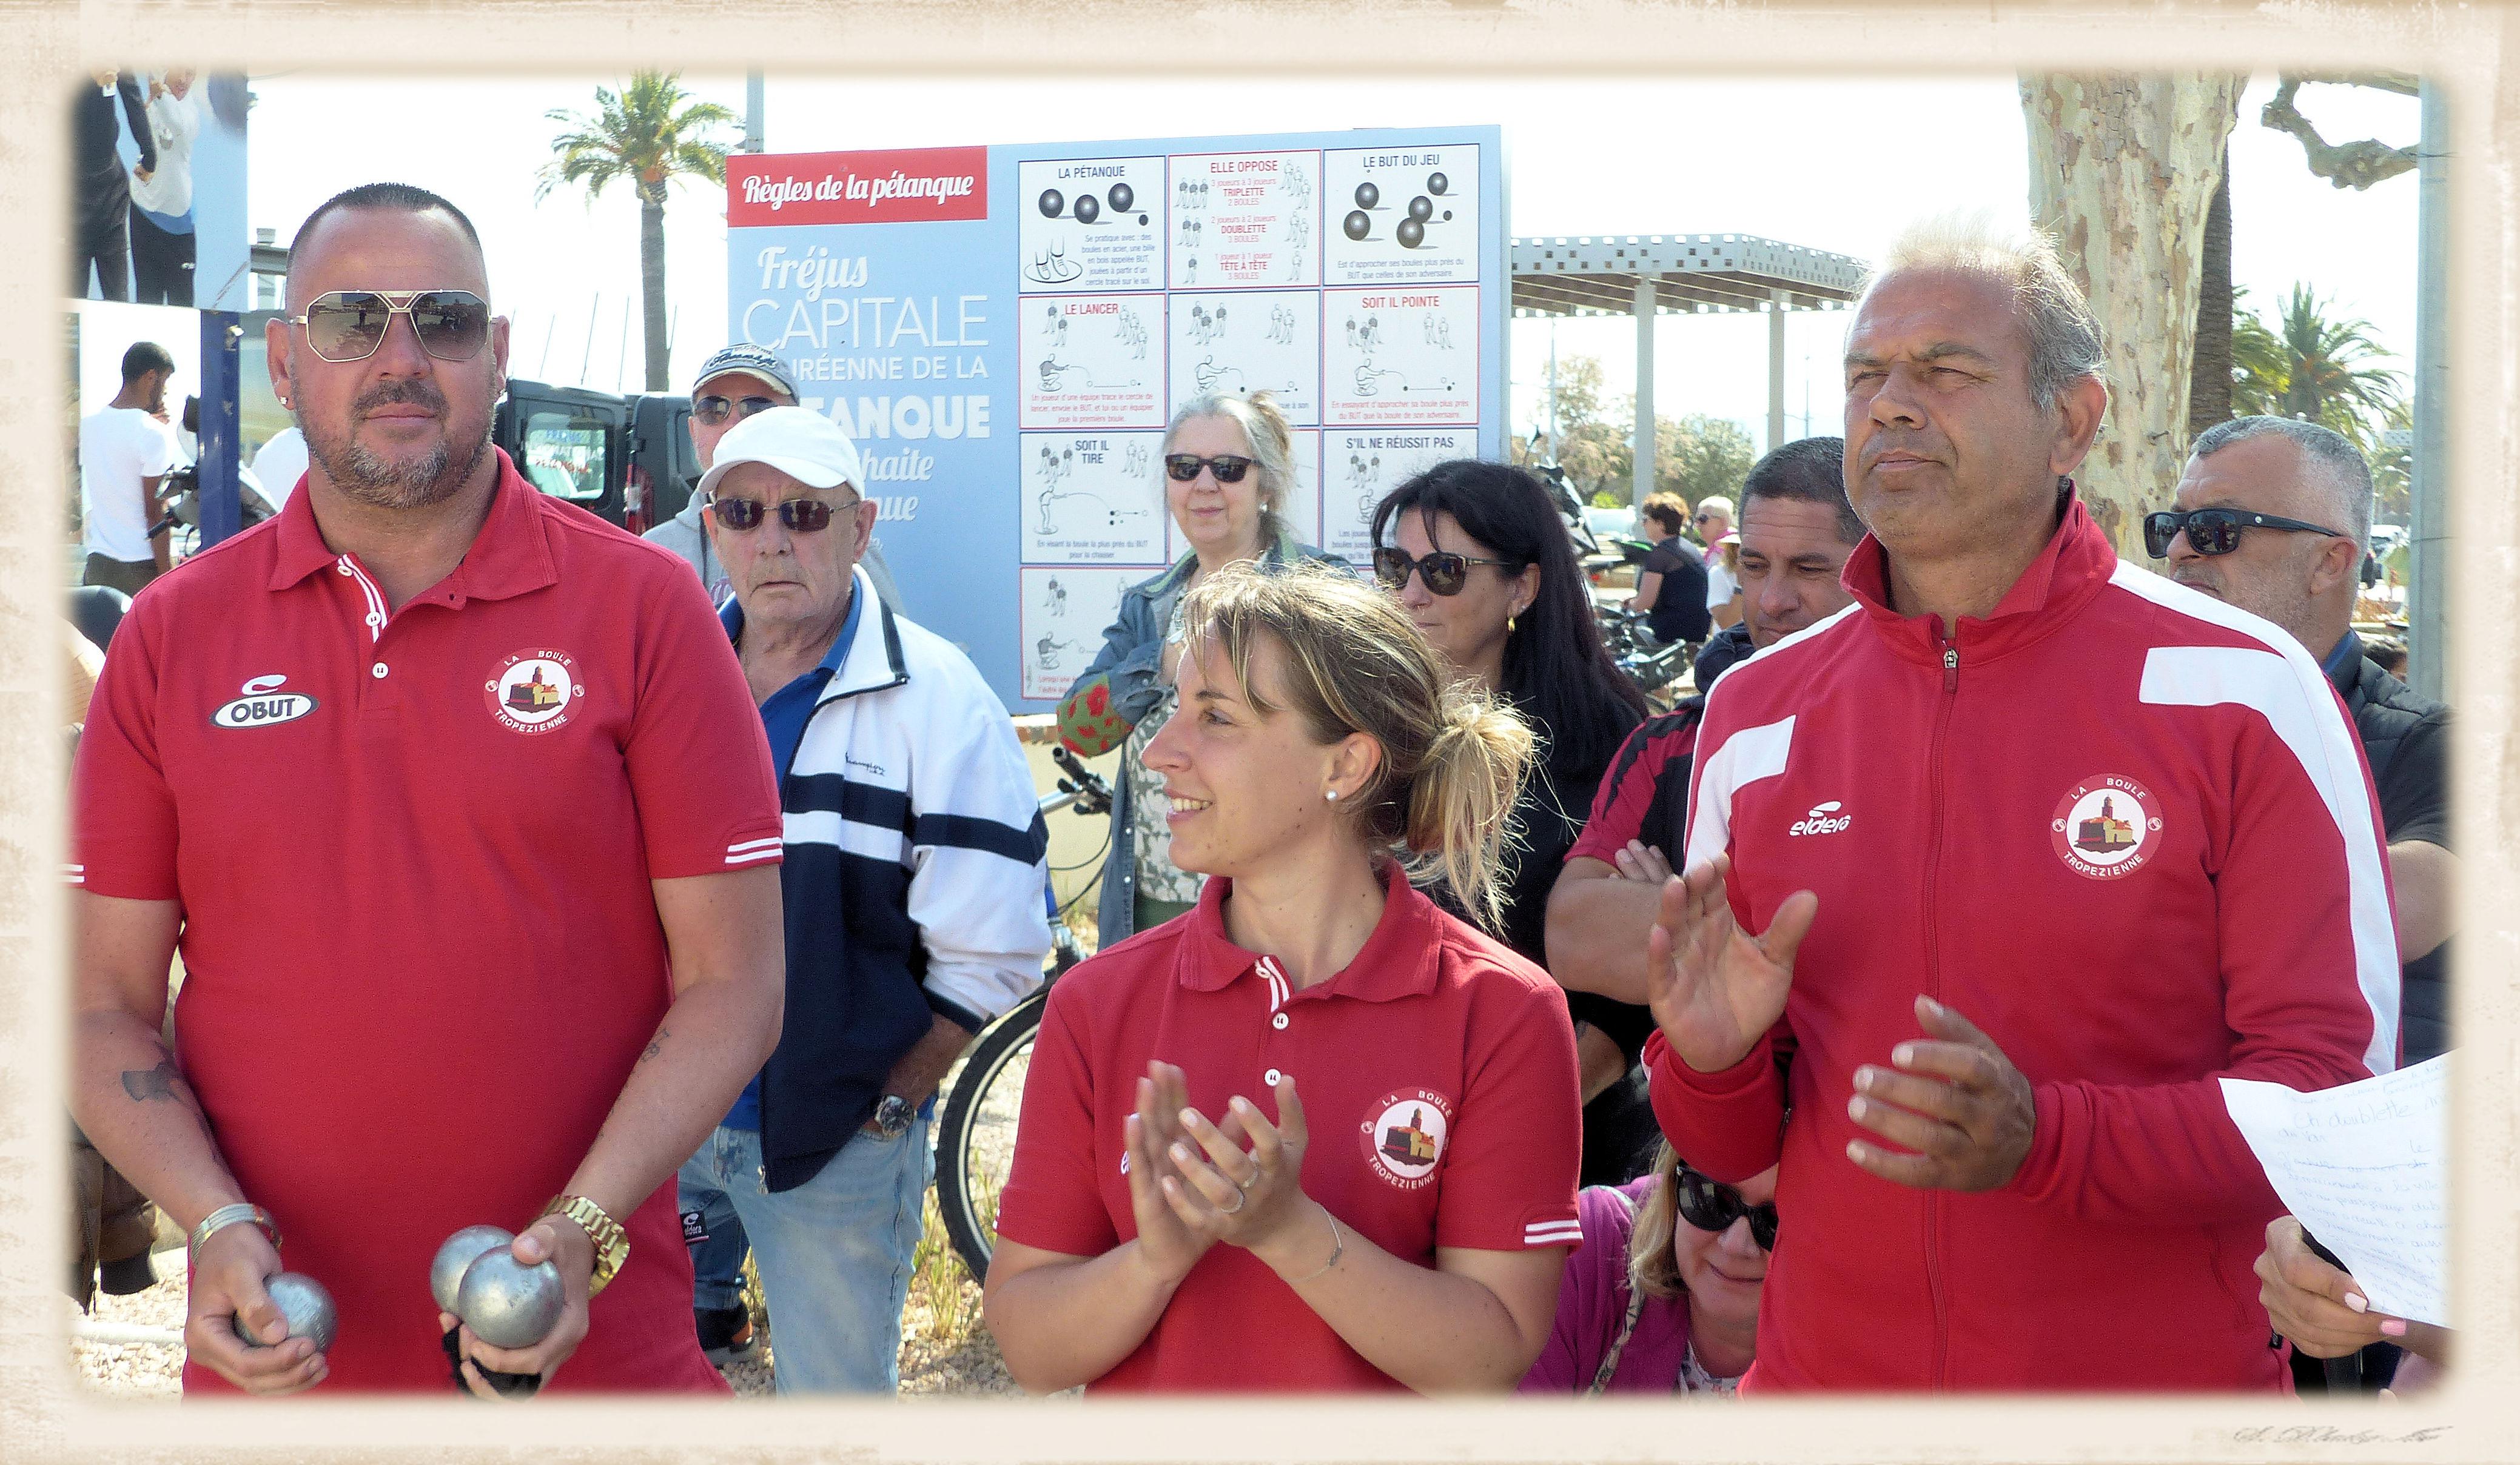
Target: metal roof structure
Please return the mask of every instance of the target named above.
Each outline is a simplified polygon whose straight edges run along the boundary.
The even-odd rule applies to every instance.
[[[1662,314],[1767,313],[1770,319],[1768,442],[1783,441],[1783,317],[1788,312],[1839,309],[1854,302],[1869,268],[1860,259],[1744,234],[1677,235],[1516,238],[1509,242],[1510,311],[1516,317],[1632,316],[1639,322],[1633,499],[1641,504],[1653,485],[1653,321]]]
[[[1832,309],[1852,303],[1869,267],[1853,257],[1742,234],[1515,238],[1509,244],[1512,312],[1517,315],[1627,315],[1635,313],[1639,281],[1649,276],[1656,283],[1660,313],[1766,310],[1782,294],[1785,310]]]

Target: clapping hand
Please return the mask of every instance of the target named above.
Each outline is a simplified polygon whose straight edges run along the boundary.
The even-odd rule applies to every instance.
[[[1178,1116],[1184,1136],[1173,1141],[1170,1156],[1176,1173],[1163,1180],[1164,1197],[1183,1224],[1198,1234],[1246,1248],[1260,1247],[1304,1215],[1306,1199],[1301,1183],[1301,1165],[1308,1143],[1308,1129],[1292,1077],[1281,1077],[1275,1089],[1281,1121],[1274,1126],[1248,1098],[1232,1097],[1223,1124],[1213,1124],[1193,1108],[1182,1107]]]
[[[1719,856],[1663,884],[1658,917],[1648,936],[1646,994],[1649,1006],[1667,1042],[1682,1060],[1700,1073],[1718,1072],[1739,1062],[1783,1013],[1796,951],[1817,916],[1818,897],[1808,890],[1786,897],[1766,932],[1753,936],[1736,923],[1726,889],[1729,855]]]
[[[1865,1064],[1856,1071],[1849,1114],[1859,1125],[1916,1153],[1901,1154],[1865,1139],[1849,1141],[1848,1157],[1871,1176],[1913,1187],[1980,1191],[2001,1187],[2014,1177],[2031,1146],[2037,1116],[2031,1085],[1995,1043],[1958,1012],[1920,994],[1914,1011],[1929,1040],[1902,1042],[1892,1051],[1893,1070]]]
[[[1166,1198],[1165,1186],[1178,1183],[1179,1174],[1170,1153],[1182,1134],[1178,1117],[1187,1109],[1187,1091],[1182,1069],[1174,1065],[1151,1061],[1136,1087],[1136,1110],[1125,1121],[1126,1161],[1139,1258],[1166,1284],[1179,1283],[1216,1239],[1192,1229],[1174,1210]]]

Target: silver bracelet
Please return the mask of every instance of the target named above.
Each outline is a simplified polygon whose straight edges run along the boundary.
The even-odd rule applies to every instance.
[[[236,1223],[251,1222],[263,1230],[275,1250],[282,1245],[281,1235],[272,1218],[261,1207],[240,1201],[214,1209],[193,1229],[188,1239],[187,1260],[188,1271],[197,1260],[199,1250],[216,1232]]]
[[[1343,1239],[1334,1215],[1324,1206],[1323,1213],[1329,1223],[1333,1236],[1333,1251],[1326,1263],[1314,1272],[1303,1277],[1289,1280],[1288,1286],[1304,1285],[1325,1275],[1336,1265],[1343,1256],[1344,1246]]]

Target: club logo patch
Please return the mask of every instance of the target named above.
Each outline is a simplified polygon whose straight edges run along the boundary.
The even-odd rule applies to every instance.
[[[2132,778],[2108,774],[2084,779],[2062,797],[2051,823],[2051,842],[2059,858],[2075,873],[2095,880],[2117,879],[2133,873],[2146,863],[2157,846],[2163,826],[2160,806],[2150,790]]]
[[[573,659],[563,652],[548,649],[529,649],[508,656],[485,684],[485,698],[493,716],[510,730],[528,734],[545,733],[565,724],[575,703],[584,696],[584,688],[575,672]]]
[[[319,701],[309,694],[280,690],[287,681],[286,675],[270,674],[251,678],[242,685],[243,695],[214,709],[210,719],[215,727],[234,730],[274,726],[302,718],[316,709]]]
[[[1360,1138],[1374,1174],[1403,1191],[1418,1189],[1431,1181],[1448,1140],[1452,1118],[1450,1100],[1433,1090],[1413,1088],[1395,1090],[1381,1098],[1360,1127]]]

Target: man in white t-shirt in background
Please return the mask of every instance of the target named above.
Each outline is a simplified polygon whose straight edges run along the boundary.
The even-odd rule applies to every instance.
[[[122,387],[107,406],[83,419],[80,427],[80,474],[86,558],[82,584],[109,586],[134,595],[170,566],[170,547],[165,535],[151,541],[147,528],[161,514],[160,484],[182,459],[180,445],[166,419],[165,390],[176,366],[167,350],[154,342],[140,341],[128,348],[121,362]]]

